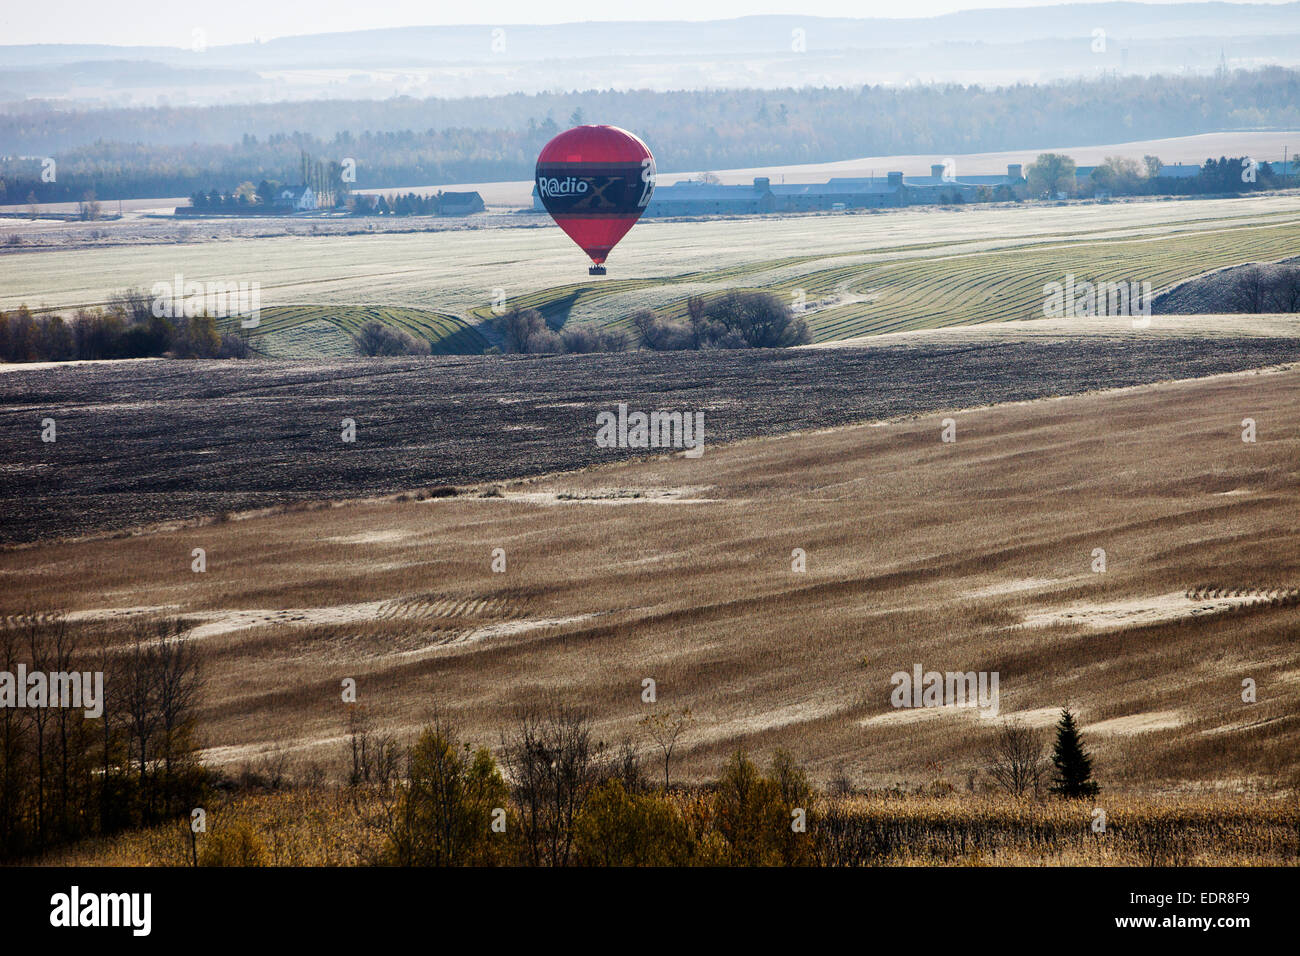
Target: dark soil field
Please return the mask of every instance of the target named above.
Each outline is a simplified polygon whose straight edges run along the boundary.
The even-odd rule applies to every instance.
[[[0,506],[3,510],[0,541],[10,544],[102,532],[307,500],[342,499],[450,484],[482,483],[583,467],[644,454],[596,446],[596,413],[626,402],[631,410],[704,411],[706,445],[799,430],[1237,371],[1300,359],[1300,340],[1285,338],[1202,339],[1165,337],[1140,342],[1096,336],[1083,340],[1043,340],[985,345],[892,345],[888,347],[580,356],[358,360],[305,364],[273,362],[148,362],[8,370],[0,374]],[[343,419],[356,421],[356,442],[342,441]],[[56,442],[42,442],[42,421],[55,421]]]

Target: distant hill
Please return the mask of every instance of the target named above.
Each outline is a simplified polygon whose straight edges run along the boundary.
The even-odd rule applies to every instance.
[[[1294,314],[1300,310],[1300,258],[1290,258],[1277,263],[1258,263],[1229,267],[1189,279],[1155,298],[1152,304],[1152,313],[1176,315],[1211,314]]]
[[[823,18],[807,16],[758,16],[699,22],[591,22],[549,25],[416,26],[283,37],[262,42],[209,46],[203,49],[72,44],[0,46],[0,101],[50,96],[74,100],[177,104],[324,98],[487,95],[554,90],[772,88],[942,81],[1004,83],[1103,73],[1208,72],[1219,66],[1300,65],[1300,4],[1089,3],[1002,10],[974,10],[930,18]],[[66,66],[98,61],[134,61],[187,70],[237,70],[218,91],[206,78],[169,77],[95,83],[89,77],[70,75]]]
[[[1109,37],[1126,40],[1204,36],[1225,37],[1300,34],[1300,2],[1281,4],[1195,3],[1151,4],[1119,2],[966,11],[930,18],[826,18],[807,16],[753,16],[726,20],[593,22],[546,25],[417,26],[283,37],[259,43],[212,46],[201,52],[177,48],[68,44],[0,46],[0,61],[12,67],[47,65],[92,59],[145,59],[175,65],[221,65],[258,69],[351,64],[394,65],[447,62],[588,57],[598,53],[608,55],[768,53],[790,51],[793,30],[803,30],[808,52],[953,43],[1014,43],[1054,37],[1091,37],[1093,29],[1104,29]],[[493,44],[493,30],[502,30],[501,43]]]

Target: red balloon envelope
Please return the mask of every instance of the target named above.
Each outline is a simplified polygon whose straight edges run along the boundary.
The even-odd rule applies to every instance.
[[[590,270],[592,274],[605,274],[602,266],[611,250],[632,227],[647,207],[654,189],[655,162],[646,144],[632,133],[613,126],[585,125],[558,134],[542,149],[536,164],[536,187],[541,202],[562,229],[586,252],[595,264]]]

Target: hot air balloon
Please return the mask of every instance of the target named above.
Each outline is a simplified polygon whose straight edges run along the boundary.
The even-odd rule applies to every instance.
[[[638,136],[617,127],[605,125],[584,125],[565,131],[548,142],[539,155],[536,167],[536,187],[540,200],[557,223],[592,260],[591,275],[605,275],[604,263],[611,250],[643,214],[654,190],[655,164],[650,150]]]

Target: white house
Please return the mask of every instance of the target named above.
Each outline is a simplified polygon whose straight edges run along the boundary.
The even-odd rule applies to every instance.
[[[284,186],[278,192],[273,202],[274,207],[286,207],[296,211],[315,211],[318,207],[316,196],[310,186],[302,185],[300,186]]]

